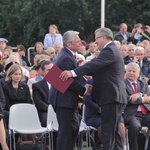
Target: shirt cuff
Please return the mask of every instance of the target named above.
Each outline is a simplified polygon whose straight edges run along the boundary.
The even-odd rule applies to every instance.
[[[76,72],[75,74],[74,70],[71,70],[72,75],[73,77],[77,77]]]
[[[142,93],[140,93],[140,95],[142,99],[142,103],[144,103],[144,99]]]

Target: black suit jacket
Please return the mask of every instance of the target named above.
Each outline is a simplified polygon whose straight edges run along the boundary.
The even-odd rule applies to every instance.
[[[42,112],[47,112],[48,108],[48,100],[49,88],[46,81],[44,79],[42,80],[37,82],[33,84],[32,85],[33,94],[33,98],[35,105],[36,106],[39,113]]]
[[[129,118],[130,120],[130,116],[134,116],[136,113],[139,105],[144,103],[142,103],[142,98],[138,98],[137,101],[134,102],[134,103],[129,100],[129,97],[133,94],[135,93],[129,81],[126,79],[125,82],[127,94],[128,103],[124,111],[124,115],[126,123],[128,120]],[[147,83],[146,83],[143,81],[142,80],[138,80],[137,83],[137,87],[139,92],[143,94],[142,95],[146,94],[149,95],[150,93]],[[149,111],[150,111],[150,104],[144,104]]]
[[[128,63],[133,62],[133,58],[132,60],[129,56],[125,56],[127,57],[124,57],[124,64],[127,65]]]
[[[85,89],[80,83],[80,79],[75,77],[73,82],[64,94],[63,94],[56,89],[52,86],[50,90],[49,102],[55,107],[62,107],[73,108],[77,108],[78,100],[79,100],[78,96],[83,94],[85,90]],[[60,53],[57,57],[55,62],[53,63],[57,66],[62,70],[72,70],[76,68],[77,66],[77,62],[73,56],[73,55],[67,48],[63,48]]]
[[[101,105],[102,105],[114,102],[115,101],[117,102],[126,104],[127,103],[125,86],[124,79],[124,72],[125,72],[124,68],[124,64],[123,59],[118,49],[114,43],[112,42],[111,42],[103,49],[98,57],[93,59],[89,62],[84,65],[79,67],[74,70],[75,72],[78,76],[82,76],[87,74],[93,72],[93,98]]]
[[[11,82],[9,81],[10,82],[5,82],[7,83],[3,86],[4,96],[5,94],[6,105],[5,110],[9,110],[9,109],[13,104],[24,103],[32,103],[31,97],[28,85],[24,82],[22,81],[20,82],[17,90],[14,88],[13,87]]]
[[[122,32],[119,32],[114,35],[114,40],[120,41],[122,44],[122,40],[124,40],[124,38],[121,33]],[[126,32],[127,39],[128,38],[130,37],[130,33],[128,32]]]

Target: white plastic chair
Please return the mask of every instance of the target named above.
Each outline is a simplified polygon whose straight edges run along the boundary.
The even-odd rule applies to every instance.
[[[79,133],[79,141],[80,143],[78,149],[83,149],[84,145],[83,147],[83,142],[85,142],[86,149],[87,147],[88,149],[91,148],[91,137],[93,136],[92,133],[96,131],[97,131],[97,129],[91,126],[87,126],[85,122],[85,116],[84,118],[85,112],[85,106],[83,103],[82,114],[82,119],[80,124]],[[85,136],[85,140],[83,140],[84,138],[84,134]]]
[[[21,103],[22,104],[17,104],[13,105],[10,107],[9,118],[9,129],[13,135],[14,146],[14,150],[16,150],[15,135],[16,133],[23,134],[38,134],[40,133],[45,134],[47,132],[47,128],[41,126],[37,110],[35,106],[31,104]],[[38,143],[40,138],[38,135],[37,141]],[[10,136],[10,142],[11,140],[11,134]]]
[[[56,114],[53,109],[52,105],[49,105],[48,107],[47,122],[47,127],[49,134],[49,149],[52,150],[54,149],[53,134],[53,132],[57,132],[58,130],[58,123],[57,119]]]

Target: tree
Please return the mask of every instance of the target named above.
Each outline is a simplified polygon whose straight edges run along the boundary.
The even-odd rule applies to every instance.
[[[61,34],[68,30],[75,30],[80,32],[80,37],[88,42],[94,40],[94,30],[100,27],[100,19],[101,5],[100,7],[101,1],[99,0],[65,0],[26,0],[0,0],[0,11],[1,9],[0,16],[0,36],[8,39],[10,45],[15,46],[21,43],[27,47],[34,46],[35,42],[39,41],[43,42],[44,36],[48,31],[49,24],[56,24]],[[106,16],[105,23],[107,27],[111,28],[116,33],[119,29],[119,24],[123,22],[127,23],[130,31],[135,23],[142,22],[144,25],[149,24],[150,16],[149,17],[150,11],[150,5],[149,0],[126,0],[122,1],[114,0],[106,0]]]

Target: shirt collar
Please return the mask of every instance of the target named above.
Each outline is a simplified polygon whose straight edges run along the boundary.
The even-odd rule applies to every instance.
[[[137,85],[137,81],[134,81],[134,82],[128,79],[127,79],[131,85],[132,86],[134,85],[131,83],[136,83]]]
[[[77,53],[78,52],[74,52],[68,48],[67,48],[72,54],[74,57]]]
[[[104,48],[112,42],[111,40],[110,42],[109,42],[106,44],[105,45],[103,48]]]

